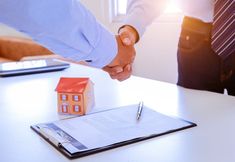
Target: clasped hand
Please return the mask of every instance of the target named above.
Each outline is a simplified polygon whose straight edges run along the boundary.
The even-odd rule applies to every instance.
[[[120,29],[119,35],[116,36],[116,39],[118,47],[118,52],[116,56],[112,62],[103,68],[104,71],[108,72],[110,76],[112,79],[116,79],[120,81],[126,80],[127,79],[131,76],[132,72],[132,65],[135,58],[136,52],[134,47],[135,41],[134,42],[135,39],[132,34],[131,31],[124,27],[121,31]]]

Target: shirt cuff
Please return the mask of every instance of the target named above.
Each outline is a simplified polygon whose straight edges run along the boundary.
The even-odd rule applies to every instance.
[[[118,50],[117,44],[116,40],[115,35],[112,34],[104,28],[102,28],[100,34],[100,38],[97,44],[87,58],[88,58],[87,62],[89,65],[94,67],[101,68],[107,65],[112,62],[115,57],[116,57]]]
[[[136,16],[139,14],[134,15],[136,14],[132,14],[128,16],[127,17],[124,21],[125,26],[126,25],[129,25],[135,28],[135,29],[138,33],[140,38],[141,37],[142,37],[146,29],[145,24],[145,22],[141,21],[138,20],[142,19],[142,18],[139,17],[141,16]],[[144,20],[144,17],[143,19]]]

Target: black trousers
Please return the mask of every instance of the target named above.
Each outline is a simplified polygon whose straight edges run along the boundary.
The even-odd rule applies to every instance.
[[[235,95],[235,53],[230,56],[225,60],[222,60],[211,48],[211,29],[212,25],[209,23],[205,23],[199,20],[187,17],[185,17],[182,25],[182,29],[178,45],[177,59],[178,63],[178,82],[177,84],[186,88],[211,91],[214,92],[223,93],[226,88],[229,95]]]

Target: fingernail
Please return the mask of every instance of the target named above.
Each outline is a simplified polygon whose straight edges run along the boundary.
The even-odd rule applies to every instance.
[[[124,38],[123,42],[125,43],[123,44],[130,45],[131,43],[131,42],[129,38]]]
[[[123,72],[123,68],[121,67],[117,67],[119,68],[116,68],[115,72],[116,70],[116,74],[117,73]]]

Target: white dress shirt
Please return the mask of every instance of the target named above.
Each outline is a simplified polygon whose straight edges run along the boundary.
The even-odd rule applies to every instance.
[[[170,0],[128,0],[127,15],[127,17],[124,23],[133,26],[138,32],[141,37],[146,29],[146,27],[152,23],[154,19],[161,15],[165,9],[167,4]],[[188,16],[199,19],[205,22],[212,22],[213,18],[213,6],[214,0],[176,0],[180,8],[185,15]]]
[[[36,41],[49,49],[55,53],[63,56],[63,57],[79,61],[82,60],[93,60],[89,65],[101,68],[108,64],[113,60],[117,53],[117,46],[115,37],[100,24],[97,21],[91,13],[77,0],[0,0],[0,22],[10,26],[29,35]]]

